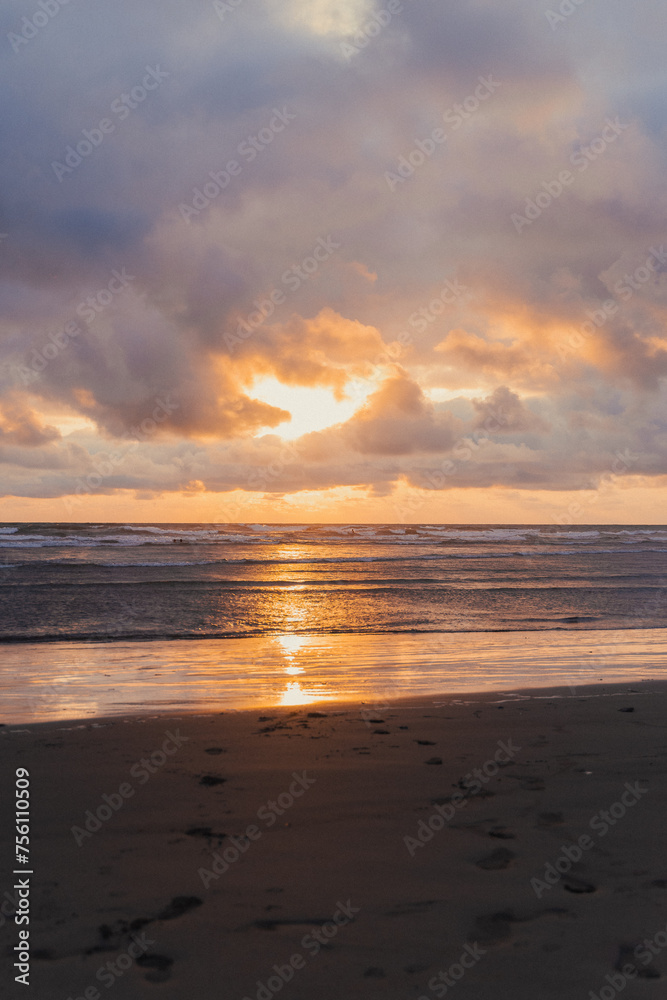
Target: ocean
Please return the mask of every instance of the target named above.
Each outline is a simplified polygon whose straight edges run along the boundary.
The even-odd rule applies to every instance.
[[[113,661],[114,687],[136,695],[135,671],[144,670],[143,687],[156,675],[147,704],[186,704],[197,670],[203,670],[211,697],[225,704],[265,697],[271,688],[272,664],[279,673],[318,670],[312,691],[341,693],[355,675],[354,692],[371,688],[405,694],[441,682],[456,658],[455,689],[484,688],[501,662],[509,665],[501,684],[526,678],[515,660],[521,648],[539,681],[539,661],[554,663],[553,649],[594,657],[596,647],[617,650],[603,662],[611,669],[624,661],[620,650],[652,648],[651,677],[662,669],[667,599],[667,527],[648,526],[267,524],[28,524],[0,526],[0,643],[5,665],[2,684],[8,696],[26,685],[53,687],[53,676],[73,673],[99,695],[100,684],[89,681]],[[159,697],[173,681],[178,670],[179,694],[173,698]],[[487,672],[481,676],[475,650],[485,649]],[[305,677],[290,681],[303,694]],[[137,702],[120,699],[118,711]],[[557,677],[545,668],[544,681]]]

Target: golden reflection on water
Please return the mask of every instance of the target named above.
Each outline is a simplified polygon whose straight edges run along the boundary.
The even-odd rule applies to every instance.
[[[305,668],[293,662],[294,658],[301,648],[307,643],[307,637],[293,636],[287,635],[278,637],[277,642],[283,653],[288,658],[288,665],[283,668],[284,672],[291,675],[297,675],[305,672]]]
[[[299,636],[287,634],[276,638],[278,656],[282,655],[287,664],[281,668],[283,672],[290,675],[306,674],[306,668],[299,654],[303,654],[304,660],[308,651],[308,646],[314,641],[312,636]],[[292,706],[308,704],[334,697],[334,695],[326,692],[318,685],[317,689],[311,688],[304,688],[301,681],[292,681],[287,683],[287,687],[279,692],[277,705]]]
[[[284,635],[277,637],[277,641],[286,656],[293,658],[308,642],[310,637],[291,635]]]
[[[322,699],[321,695],[303,690],[299,681],[294,681],[288,683],[286,688],[280,696],[278,704],[286,706],[290,706],[308,704]]]
[[[582,660],[582,633],[515,633],[303,635],[287,634],[244,639],[116,643],[107,644],[70,642],[5,645],[0,654],[0,697],[5,721],[27,723],[151,711],[203,711],[311,705],[315,702],[386,700],[391,697],[518,689],[581,685],[601,682],[618,683],[647,678],[667,680],[667,653],[664,629],[629,630],[602,630],[587,633],[588,642],[595,638],[595,653]]]

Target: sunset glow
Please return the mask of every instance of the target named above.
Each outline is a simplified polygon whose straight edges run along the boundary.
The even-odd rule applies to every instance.
[[[291,413],[291,420],[281,424],[276,428],[276,432],[283,440],[294,440],[312,431],[321,431],[352,418],[358,406],[358,401],[346,399],[337,401],[329,390],[284,385],[274,379],[265,379],[254,384],[251,391],[252,396],[272,406],[284,409]]]
[[[658,7],[643,3],[641,19],[618,4],[601,19],[590,4],[574,5],[568,16],[487,1],[446,5],[365,0],[271,0],[170,8],[153,38],[127,28],[136,8],[123,3],[67,17],[29,39],[12,35],[1,71],[13,96],[2,179],[0,345],[0,457],[6,518],[19,520],[358,521],[654,522],[663,518],[659,497],[667,471],[665,420],[667,249],[664,244],[663,59],[653,43],[663,29]],[[622,86],[614,54],[623,38]]]

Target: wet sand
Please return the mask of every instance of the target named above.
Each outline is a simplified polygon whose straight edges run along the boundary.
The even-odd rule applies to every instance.
[[[13,982],[11,950],[19,936],[11,915],[12,875],[3,876],[2,977],[10,995],[59,1000],[111,996],[120,1000],[251,1000],[430,999],[441,996],[525,1000],[616,995],[663,997],[667,972],[667,862],[663,845],[667,811],[667,685],[652,683],[532,692],[506,701],[497,694],[431,696],[382,704],[318,704],[248,712],[121,717],[1,728],[3,798],[11,812],[15,768],[30,772],[32,813],[30,924],[31,990]],[[2,860],[13,866],[13,828],[3,824]]]
[[[516,632],[437,632],[312,635],[279,634],[242,638],[96,642],[0,643],[0,700],[4,722],[30,722],[142,713],[264,708],[268,705],[303,705],[322,700],[357,703],[365,699],[421,697],[443,691],[475,692],[565,686],[574,691],[587,684],[623,682],[628,679],[667,680],[667,652],[664,628],[641,629],[583,629]]]

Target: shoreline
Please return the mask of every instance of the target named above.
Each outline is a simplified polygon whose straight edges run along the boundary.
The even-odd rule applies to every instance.
[[[67,642],[4,645],[0,671],[0,693],[3,703],[3,720],[18,723],[127,714],[207,710],[260,709],[442,694],[562,686],[577,690],[589,683],[626,683],[667,679],[667,646],[664,628],[544,632],[478,633],[279,635],[248,639],[147,641],[99,643]]]
[[[203,634],[163,635],[154,635],[138,633],[116,637],[110,634],[84,634],[80,636],[37,635],[33,636],[0,636],[0,646],[51,644],[56,646],[62,643],[79,644],[111,644],[119,642],[133,643],[188,642],[275,639],[287,634],[299,638],[353,637],[383,636],[410,637],[416,638],[443,635],[459,636],[532,634],[538,635],[555,633],[584,634],[600,632],[661,631],[667,628],[667,624],[658,626],[653,624],[649,627],[640,627],[636,625],[610,627],[591,625],[576,629],[554,624],[552,628],[516,629],[509,628],[449,629],[384,629],[378,632],[371,629],[364,631],[346,630],[311,632],[282,632],[277,630],[269,632],[215,632]]]
[[[622,697],[629,695],[639,698],[654,694],[667,695],[667,678],[645,678],[582,685],[573,690],[570,686],[531,687],[477,691],[464,690],[435,692],[379,700],[357,698],[315,701],[306,705],[272,705],[204,710],[200,707],[165,708],[161,711],[148,709],[87,717],[67,717],[29,722],[0,722],[0,736],[21,732],[33,733],[90,729],[121,723],[156,723],[183,719],[212,720],[228,717],[248,720],[259,712],[269,712],[277,718],[288,718],[302,712],[307,714],[321,710],[326,714],[347,713],[358,711],[361,718],[387,711],[416,711],[420,709],[469,706],[493,707],[551,700],[567,702]]]

